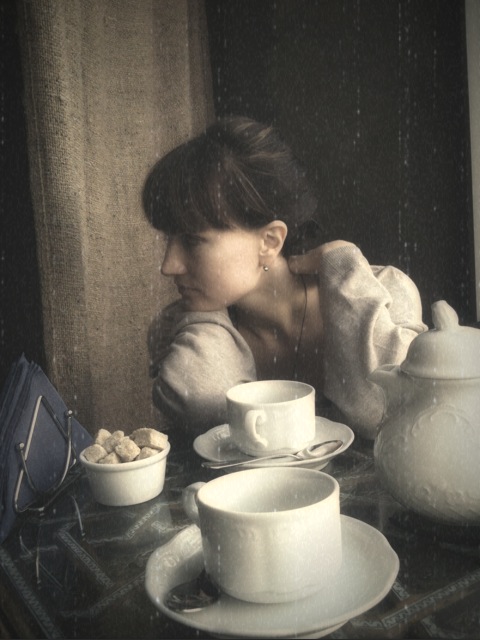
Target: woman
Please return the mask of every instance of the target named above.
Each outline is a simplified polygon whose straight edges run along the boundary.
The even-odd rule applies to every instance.
[[[167,234],[166,252],[161,270],[163,275],[173,277],[181,299],[164,310],[150,332],[154,402],[161,411],[195,434],[226,421],[225,391],[236,384],[257,379],[299,379],[316,388],[317,413],[346,422],[362,437],[373,439],[384,412],[383,391],[367,379],[370,372],[382,364],[402,362],[412,339],[425,329],[418,290],[412,281],[395,267],[371,267],[358,248],[347,241],[331,241],[305,253],[308,241],[314,239],[316,202],[300,166],[273,128],[242,117],[218,120],[201,135],[171,151],[153,167],[144,189],[144,208],[153,226]]]

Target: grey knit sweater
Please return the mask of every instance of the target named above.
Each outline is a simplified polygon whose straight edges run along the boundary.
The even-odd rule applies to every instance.
[[[325,381],[323,390],[317,390],[317,414],[343,421],[364,437],[373,439],[384,415],[385,401],[382,389],[367,379],[370,372],[384,364],[397,364],[403,361],[413,337],[428,329],[423,322],[420,298],[417,288],[410,278],[394,267],[371,266],[356,246],[343,246],[329,252],[322,259],[322,269],[314,272],[318,279],[322,303],[321,311],[324,328]],[[151,375],[155,378],[153,386],[153,402],[165,416],[181,421],[194,434],[226,422],[225,392],[234,385],[256,379],[255,361],[249,346],[234,326],[227,312],[185,312],[174,302],[161,312],[150,331]]]

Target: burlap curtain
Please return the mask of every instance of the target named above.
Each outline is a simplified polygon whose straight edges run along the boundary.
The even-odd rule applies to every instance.
[[[146,222],[141,205],[141,189],[148,169],[157,157],[204,127],[213,115],[204,6],[200,0],[17,0],[23,60],[32,193],[35,211],[48,374],[83,424],[92,432],[101,427],[130,429],[146,425],[162,425],[152,406],[148,367],[147,328],[155,312],[173,298],[172,288],[158,272],[163,250],[162,238]]]

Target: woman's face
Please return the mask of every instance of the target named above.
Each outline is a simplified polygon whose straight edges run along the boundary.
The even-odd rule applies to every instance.
[[[175,235],[169,237],[161,271],[164,276],[172,276],[187,310],[196,311],[210,311],[222,309],[238,302],[257,287],[262,270],[260,251],[262,243],[260,230],[248,230],[240,228],[222,230],[210,228],[198,233]]]

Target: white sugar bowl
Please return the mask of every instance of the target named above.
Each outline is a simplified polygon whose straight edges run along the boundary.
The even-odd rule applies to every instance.
[[[80,453],[79,459],[84,468],[94,497],[97,502],[110,506],[127,506],[145,502],[158,496],[164,488],[167,458],[171,446],[167,442],[164,449],[152,456],[138,460],[113,464],[103,464],[86,460],[84,453]]]

